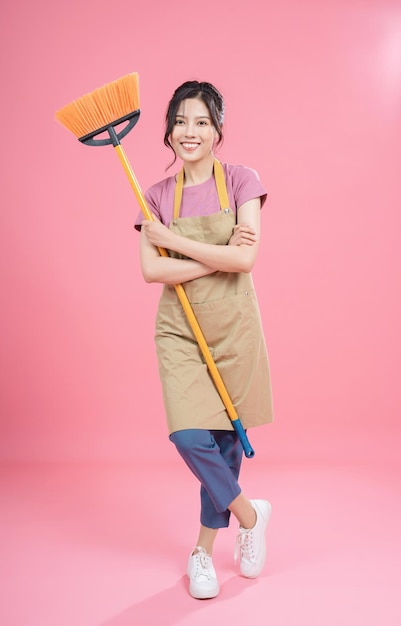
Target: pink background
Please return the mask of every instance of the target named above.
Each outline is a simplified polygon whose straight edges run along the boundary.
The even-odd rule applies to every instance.
[[[171,157],[162,144],[164,108],[176,84],[195,77],[215,82],[227,97],[226,139],[218,157],[256,167],[271,196],[263,214],[263,244],[254,277],[257,284],[272,366],[277,424],[257,435],[267,441],[269,453],[279,457],[355,454],[399,434],[400,398],[400,293],[401,9],[399,1],[293,1],[237,4],[208,2],[199,5],[132,3],[116,0],[112,12],[104,1],[61,3],[17,1],[2,9],[3,95],[1,102],[3,125],[2,205],[1,410],[2,423],[1,456],[5,459],[132,459],[150,454],[169,454],[153,345],[153,320],[160,287],[144,285],[138,266],[138,237],[132,228],[138,207],[113,148],[88,148],[53,120],[55,110],[87,92],[132,71],[140,72],[141,120],[123,144],[143,189],[162,176]]]
[[[153,343],[153,324],[160,287],[143,283],[138,262],[138,236],[133,227],[138,207],[113,148],[86,148],[54,120],[54,112],[77,97],[134,70],[140,74],[141,121],[122,143],[143,189],[164,176],[171,157],[162,144],[164,109],[175,87],[188,78],[214,82],[226,97],[225,141],[218,158],[255,167],[270,193],[262,218],[263,243],[254,273],[271,361],[276,419],[273,425],[251,434],[256,464],[331,463],[332,468],[342,463],[387,468],[398,489],[400,436],[401,300],[400,278],[401,182],[401,5],[399,0],[260,0],[189,3],[72,0],[68,3],[15,1],[1,5],[2,98],[1,239],[1,424],[0,459],[4,462],[129,462],[137,465],[175,460],[175,453],[168,441]],[[337,489],[348,483],[342,476]]]

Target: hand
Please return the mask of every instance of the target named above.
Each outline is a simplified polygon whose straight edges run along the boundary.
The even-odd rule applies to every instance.
[[[161,223],[159,219],[154,215],[154,221],[147,220],[143,220],[141,224],[142,230],[148,239],[151,244],[157,247],[164,248],[168,248],[172,238],[174,235],[171,230]]]
[[[236,224],[233,229],[233,233],[229,241],[229,245],[242,245],[240,244],[250,245],[250,246],[257,242],[257,238],[254,229],[245,224]]]

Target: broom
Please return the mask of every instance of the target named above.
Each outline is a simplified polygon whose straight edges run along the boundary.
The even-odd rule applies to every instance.
[[[141,209],[147,220],[155,220],[147,204],[132,168],[127,158],[120,141],[136,124],[140,116],[139,97],[139,78],[137,73],[130,73],[72,102],[55,113],[56,119],[76,136],[83,144],[95,146],[113,145],[129,180]],[[249,441],[208,347],[201,329],[182,285],[174,285],[176,292],[209,370],[211,376],[223,402],[233,427],[237,433],[247,458],[255,456]],[[167,250],[163,248],[158,248],[159,254],[163,256],[168,256]]]

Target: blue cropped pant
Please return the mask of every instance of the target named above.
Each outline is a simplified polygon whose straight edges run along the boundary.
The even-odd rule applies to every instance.
[[[189,429],[172,433],[169,438],[175,445],[180,455],[201,484],[200,490],[201,510],[200,520],[202,525],[209,528],[221,528],[229,526],[230,512],[227,507],[241,492],[238,482],[243,450],[236,431]]]

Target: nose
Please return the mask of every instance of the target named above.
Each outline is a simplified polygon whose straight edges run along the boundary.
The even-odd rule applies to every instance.
[[[195,135],[195,122],[189,121],[188,121],[186,125],[185,134],[188,137],[194,137]]]

